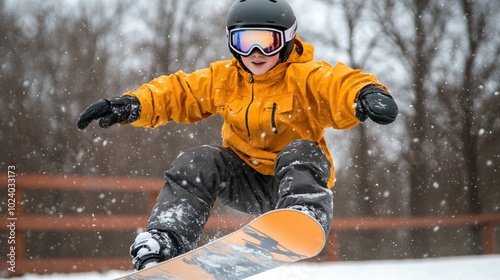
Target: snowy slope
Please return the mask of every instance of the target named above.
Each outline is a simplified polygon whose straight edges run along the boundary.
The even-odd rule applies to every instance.
[[[379,279],[390,280],[396,279],[401,280],[442,280],[469,279],[496,280],[500,279],[500,255],[485,255],[483,256],[459,257],[415,260],[380,261],[348,262],[322,263],[318,264],[312,263],[301,263],[287,266],[253,277],[247,279],[250,280],[279,280],[283,279],[292,280],[341,280],[345,279],[352,280],[375,280]],[[78,280],[101,279],[111,279],[123,275],[123,272],[113,271],[104,274],[92,273],[70,274],[55,274],[42,276],[34,275],[26,275],[23,277],[10,279],[25,280],[40,280],[44,279],[59,280]]]

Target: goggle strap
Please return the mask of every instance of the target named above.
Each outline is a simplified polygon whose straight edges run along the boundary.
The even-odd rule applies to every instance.
[[[285,42],[287,42],[291,41],[294,37],[296,33],[297,27],[297,22],[296,19],[292,26],[284,31],[285,38]]]

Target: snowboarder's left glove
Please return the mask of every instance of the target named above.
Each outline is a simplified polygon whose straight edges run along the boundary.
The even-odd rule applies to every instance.
[[[396,118],[398,113],[398,109],[397,105],[392,96],[382,89],[376,86],[371,85],[363,88],[358,95],[357,99],[356,110],[355,116],[362,122],[365,121],[368,117],[375,122],[379,124],[388,124],[393,122]]]
[[[137,98],[133,97],[114,97],[116,98],[105,99],[101,99],[93,103],[82,112],[77,123],[78,128],[82,130],[84,129],[94,120],[100,119],[99,126],[103,128],[107,128],[114,124],[122,122],[130,123],[139,119],[141,108],[140,104]]]

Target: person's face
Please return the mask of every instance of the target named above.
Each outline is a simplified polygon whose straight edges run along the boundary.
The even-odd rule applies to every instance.
[[[279,53],[272,56],[266,56],[261,53],[258,49],[254,49],[254,51],[248,56],[241,56],[241,59],[244,65],[255,75],[262,75],[266,73],[276,65],[278,61],[279,57]]]

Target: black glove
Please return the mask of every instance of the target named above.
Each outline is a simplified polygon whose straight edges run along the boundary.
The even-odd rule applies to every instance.
[[[358,95],[357,99],[356,110],[355,116],[363,123],[368,117],[375,122],[379,124],[388,124],[393,122],[396,118],[398,113],[398,109],[397,105],[392,96],[382,89],[376,86],[371,85],[363,88]]]
[[[114,124],[125,121],[128,123],[138,120],[140,116],[141,107],[137,98],[133,97],[114,97],[116,98],[105,99],[101,99],[92,104],[82,112],[77,123],[78,128],[82,130],[84,129],[94,120],[100,119],[99,126],[103,128],[107,128]]]

